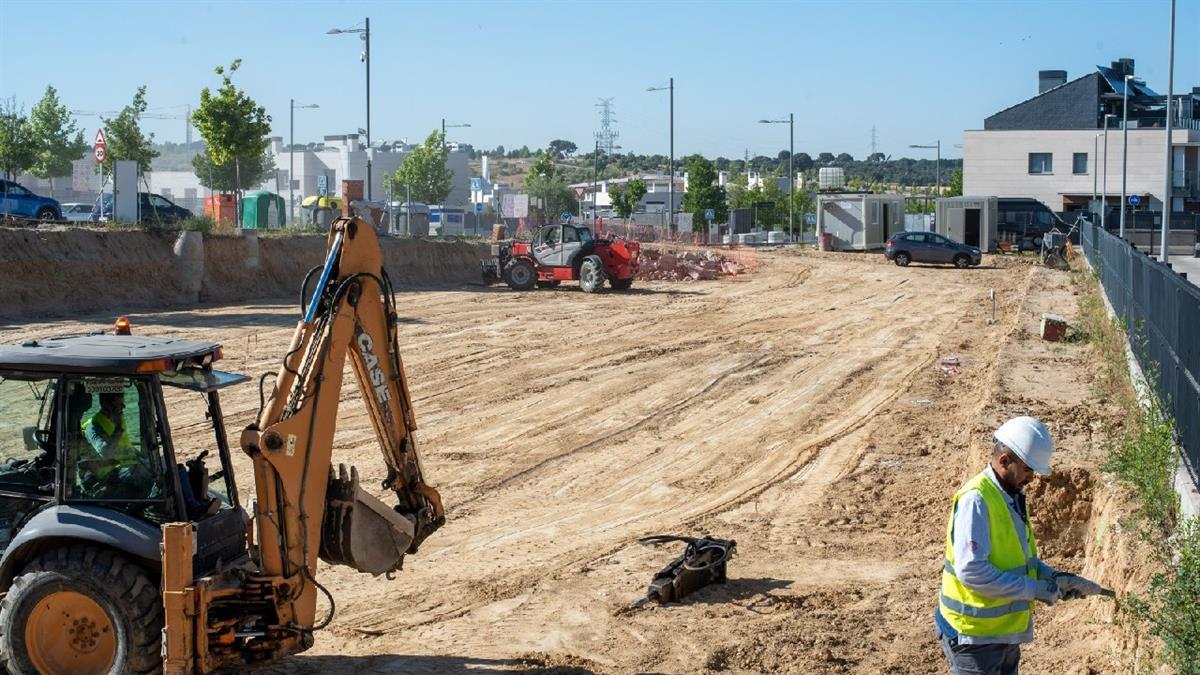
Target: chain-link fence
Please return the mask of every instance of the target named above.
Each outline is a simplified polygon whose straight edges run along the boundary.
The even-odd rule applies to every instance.
[[[1193,471],[1200,467],[1200,288],[1128,242],[1103,230],[1098,225],[1083,222],[1081,238],[1086,256],[1099,275],[1103,288],[1117,315],[1124,323],[1142,370],[1156,374],[1155,388],[1174,417],[1182,446]]]

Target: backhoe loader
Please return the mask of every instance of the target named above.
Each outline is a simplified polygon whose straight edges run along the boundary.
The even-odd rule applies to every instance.
[[[219,391],[250,379],[215,369],[223,348],[212,342],[135,335],[120,320],[114,333],[39,339],[0,348],[0,629],[0,667],[14,673],[209,673],[218,668],[269,661],[307,649],[332,618],[333,598],[318,618],[318,594],[329,594],[316,578],[317,559],[374,575],[393,573],[446,518],[440,495],[425,480],[413,433],[417,427],[398,343],[394,297],[373,228],[357,218],[338,218],[331,226],[325,263],[309,272],[301,297],[302,316],[268,393],[270,372],[261,376],[258,419],[240,434],[240,446],[253,463],[255,500],[244,509],[234,480]],[[361,488],[356,468],[335,464],[332,449],[344,364],[349,358],[385,462],[388,504]],[[164,387],[199,393],[214,436],[211,447],[190,458],[179,457],[167,416],[186,417],[182,395],[163,396]],[[210,473],[205,461],[210,454],[219,465]]]

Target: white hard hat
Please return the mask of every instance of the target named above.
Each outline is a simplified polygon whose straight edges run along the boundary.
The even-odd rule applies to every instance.
[[[1009,449],[1031,469],[1042,476],[1051,474],[1050,460],[1053,450],[1053,445],[1049,431],[1041,421],[1029,416],[1020,416],[1008,420],[995,431],[993,436],[994,440]]]

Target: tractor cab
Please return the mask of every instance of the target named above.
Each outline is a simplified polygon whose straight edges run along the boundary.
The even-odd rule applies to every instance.
[[[550,267],[575,267],[576,260],[591,253],[593,248],[592,232],[587,227],[565,224],[545,225],[536,232],[531,247],[532,253],[539,266]]]
[[[26,562],[46,546],[68,541],[114,549],[142,561],[150,569],[158,565],[162,523],[185,521],[196,522],[196,567],[212,569],[221,561],[229,563],[246,550],[246,515],[238,503],[218,391],[250,378],[213,369],[212,364],[221,358],[220,344],[164,337],[99,334],[30,340],[20,344],[0,346],[0,590],[5,590]],[[210,426],[215,436],[201,448],[187,447],[182,457],[173,440],[170,421],[178,427]],[[215,464],[211,476],[205,457]]]

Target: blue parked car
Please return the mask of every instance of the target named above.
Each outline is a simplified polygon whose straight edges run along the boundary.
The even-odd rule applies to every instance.
[[[62,219],[62,210],[59,202],[55,199],[39,196],[20,185],[12,181],[0,179],[0,215],[9,215],[38,220],[53,221]]]

